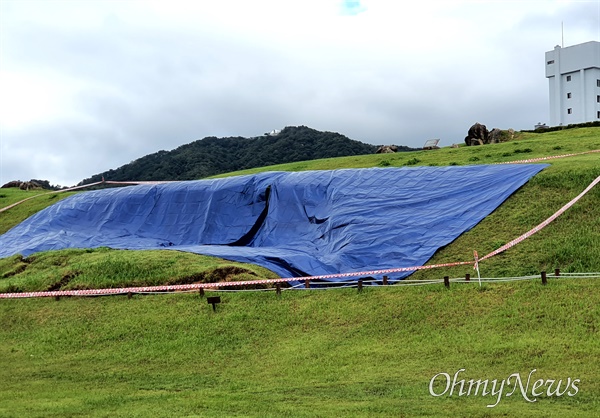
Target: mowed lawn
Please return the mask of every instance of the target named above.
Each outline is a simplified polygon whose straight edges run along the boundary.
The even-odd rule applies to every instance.
[[[353,289],[285,291],[279,299],[274,292],[220,293],[222,300],[215,313],[199,293],[81,298],[5,300],[0,302],[0,416],[250,416],[257,417],[370,416],[445,416],[596,417],[600,408],[600,296],[598,279],[551,278],[545,287],[539,279],[523,282],[488,284],[452,284],[449,290],[442,285]],[[453,395],[432,396],[428,385],[438,372],[452,376],[461,369],[458,380],[505,380],[517,372],[524,384],[532,374],[526,401],[519,388],[509,397],[508,383],[503,395],[458,395],[458,385]],[[562,380],[561,396],[544,394],[538,397],[531,396],[531,385],[538,380]],[[564,394],[568,379],[579,379],[575,395]],[[444,393],[445,380],[439,376],[432,387],[435,394]]]

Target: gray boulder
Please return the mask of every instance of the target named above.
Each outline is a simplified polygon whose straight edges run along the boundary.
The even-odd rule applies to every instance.
[[[477,122],[469,128],[468,134],[465,138],[465,142],[467,146],[479,145],[483,145],[488,143],[488,139],[489,133],[486,126]]]
[[[395,153],[398,151],[398,147],[395,145],[386,145],[384,146],[380,146],[376,151],[377,154],[386,153]]]

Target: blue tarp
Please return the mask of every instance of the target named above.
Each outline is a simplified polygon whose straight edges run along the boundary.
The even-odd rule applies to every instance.
[[[119,249],[174,249],[262,265],[285,277],[296,277],[424,265],[435,252],[477,224],[546,165],[480,165],[476,166],[354,169],[328,171],[272,172],[238,177],[148,185],[84,192],[69,197],[39,212],[0,237],[0,258],[18,254],[26,256],[35,252],[68,248],[92,248],[104,246]]]

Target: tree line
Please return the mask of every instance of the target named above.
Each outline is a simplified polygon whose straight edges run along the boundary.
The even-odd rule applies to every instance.
[[[378,146],[350,139],[343,135],[333,132],[323,132],[305,126],[285,127],[277,134],[265,134],[254,138],[234,137],[217,138],[209,137],[183,145],[171,151],[160,151],[142,157],[120,167],[97,174],[80,182],[80,185],[101,181],[102,179],[116,181],[143,181],[194,180],[229,172],[272,165],[326,158],[370,154],[376,153]],[[401,146],[400,151],[410,151],[415,149]]]

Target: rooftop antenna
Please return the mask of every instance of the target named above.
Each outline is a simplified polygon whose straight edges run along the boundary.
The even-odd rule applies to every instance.
[[[565,22],[561,21],[561,38],[562,36],[561,43],[561,47],[564,48],[564,23]]]

